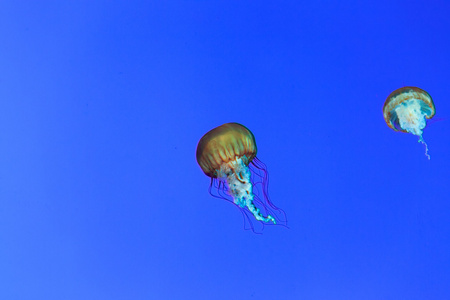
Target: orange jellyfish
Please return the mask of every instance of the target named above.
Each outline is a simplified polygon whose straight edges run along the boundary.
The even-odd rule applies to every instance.
[[[272,204],[269,199],[267,186],[268,180],[268,175],[266,167],[263,163],[256,158],[257,148],[254,136],[251,131],[241,124],[235,123],[226,123],[206,133],[200,140],[197,147],[196,156],[198,164],[206,175],[211,177],[210,194],[215,197],[231,201],[239,207],[244,215],[244,219],[250,222],[251,227],[255,232],[255,219],[259,225],[270,224],[281,224],[285,223],[285,215],[283,211]],[[211,190],[213,187],[217,189],[217,195],[214,195]]]
[[[425,153],[429,160],[428,147],[423,138],[423,130],[426,126],[426,120],[432,118],[435,114],[435,107],[431,96],[425,91],[417,87],[402,87],[392,92],[387,98],[383,107],[383,113],[385,121],[389,127],[396,131],[399,131],[416,135],[419,137],[418,143],[419,142],[425,145]]]

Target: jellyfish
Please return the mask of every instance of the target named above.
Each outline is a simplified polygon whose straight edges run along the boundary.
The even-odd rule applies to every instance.
[[[255,219],[263,228],[265,224],[274,224],[285,225],[285,215],[283,211],[272,204],[269,198],[267,186],[268,180],[268,175],[266,167],[256,156],[257,152],[257,147],[253,133],[243,125],[236,123],[226,123],[207,132],[200,140],[197,147],[196,155],[197,161],[203,172],[211,178],[211,182],[209,191],[212,196],[224,199],[234,203],[240,209],[244,216],[244,220],[248,220],[253,231],[255,231]],[[212,193],[212,188],[216,188],[218,196]]]
[[[419,137],[418,142],[424,144],[425,148],[425,155],[430,159],[428,152],[428,147],[423,138],[423,131],[426,126],[427,119],[431,119],[435,114],[435,107],[431,96],[425,91],[417,87],[402,87],[392,92],[387,98],[383,107],[383,113],[385,121],[389,127],[396,131],[399,131],[413,134]]]

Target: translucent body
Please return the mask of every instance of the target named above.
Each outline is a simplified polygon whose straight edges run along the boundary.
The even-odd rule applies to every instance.
[[[385,120],[388,126],[394,130],[413,134],[419,136],[419,142],[425,145],[427,158],[431,158],[428,154],[428,146],[424,141],[422,136],[424,128],[426,127],[426,120],[430,119],[434,116],[435,112],[434,104],[430,95],[422,89],[415,87],[403,87],[391,93],[388,97],[383,107],[383,112]]]

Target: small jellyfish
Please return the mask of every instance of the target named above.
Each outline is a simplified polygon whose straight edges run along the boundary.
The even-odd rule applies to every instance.
[[[431,96],[425,91],[417,87],[402,87],[392,92],[387,98],[383,107],[383,113],[385,121],[389,127],[396,131],[399,131],[416,135],[419,137],[418,143],[419,142],[425,145],[425,155],[430,159],[428,152],[428,147],[422,136],[423,130],[426,126],[426,120],[432,118],[435,114],[435,107]]]
[[[244,216],[244,220],[249,221],[251,227],[255,232],[255,226],[254,221],[262,226],[265,224],[279,224],[283,225],[285,218],[284,212],[272,204],[269,199],[267,190],[268,176],[265,165],[256,158],[257,148],[254,136],[251,131],[241,124],[235,123],[226,123],[206,133],[200,140],[197,147],[196,156],[198,164],[206,175],[211,177],[210,194],[216,197],[231,201],[240,208]],[[216,188],[219,196],[215,196],[211,191],[211,188]]]

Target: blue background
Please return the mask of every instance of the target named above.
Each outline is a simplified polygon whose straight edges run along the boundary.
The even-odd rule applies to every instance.
[[[450,121],[449,82],[450,74],[449,1],[382,1],[1,1],[0,6],[0,299],[450,299]],[[271,199],[287,213],[290,228],[267,226],[262,236],[243,229],[242,214],[231,204],[208,195],[209,180],[196,164],[195,153],[198,140],[209,130],[226,122],[239,122],[251,129],[257,140],[259,158],[269,167]],[[427,90],[436,102],[436,120],[425,129],[424,138],[430,149],[430,162],[416,136],[394,132],[383,121],[382,106],[390,92],[407,84]]]

